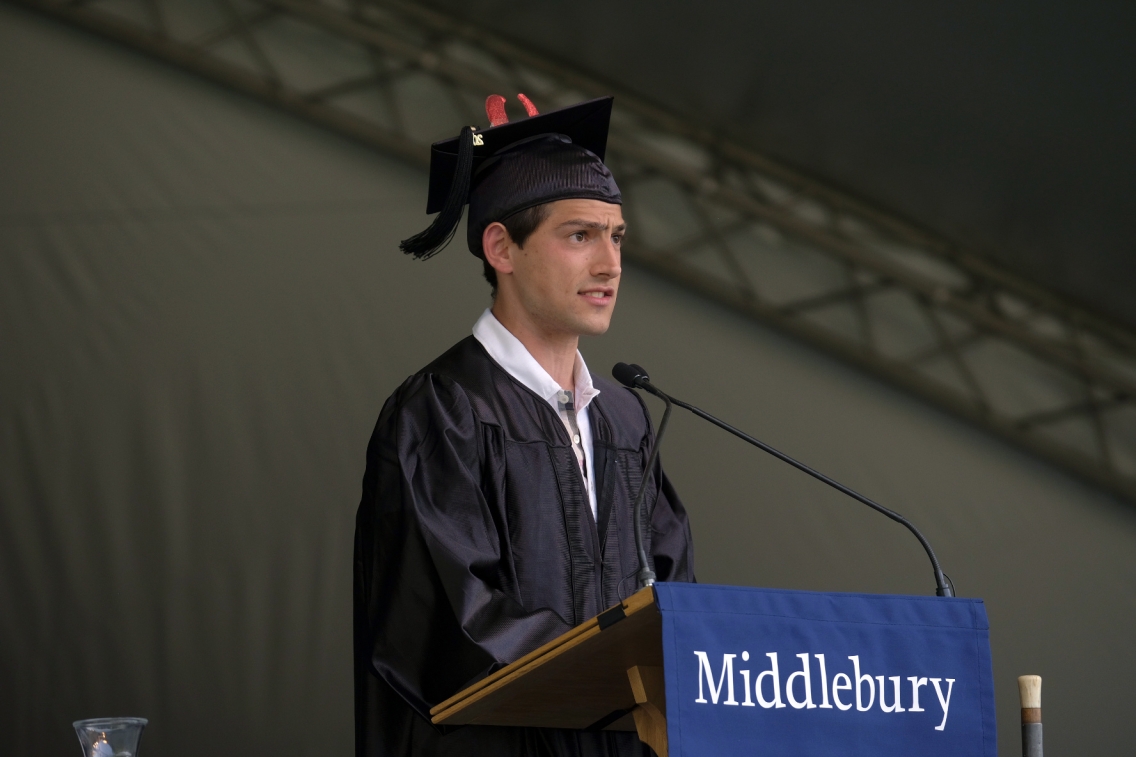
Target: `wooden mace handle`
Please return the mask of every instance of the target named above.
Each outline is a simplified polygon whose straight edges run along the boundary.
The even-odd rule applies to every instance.
[[[1043,757],[1041,709],[1041,690],[1042,680],[1040,676],[1034,675],[1027,675],[1018,677],[1018,682],[1021,705],[1021,712],[1023,757]]]

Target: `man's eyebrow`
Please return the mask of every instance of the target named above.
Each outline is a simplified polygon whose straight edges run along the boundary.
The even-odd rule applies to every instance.
[[[571,219],[558,225],[558,229],[569,227],[599,230],[602,231],[609,229],[608,223],[597,221],[590,221],[583,219]],[[621,223],[615,227],[614,231],[618,233],[623,232],[626,228],[626,223]]]

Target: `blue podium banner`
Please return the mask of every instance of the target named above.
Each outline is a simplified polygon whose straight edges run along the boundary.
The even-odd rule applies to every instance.
[[[983,602],[975,599],[801,592],[662,582],[654,587],[663,622],[669,752],[671,756],[775,755],[779,757],[996,757],[996,724],[988,623]]]

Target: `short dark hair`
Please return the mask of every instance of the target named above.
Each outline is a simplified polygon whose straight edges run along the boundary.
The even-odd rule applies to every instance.
[[[524,244],[532,234],[550,216],[550,204],[546,203],[521,210],[512,214],[501,221],[513,242],[522,249]],[[492,294],[496,295],[498,283],[496,270],[483,258],[483,275],[492,288]]]

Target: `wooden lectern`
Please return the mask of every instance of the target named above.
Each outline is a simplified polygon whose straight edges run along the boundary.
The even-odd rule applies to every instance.
[[[433,723],[633,731],[661,757],[677,754],[843,754],[849,757],[997,757],[997,736],[988,620],[981,599],[808,592],[686,583],[656,583],[431,709]]]
[[[613,607],[430,709],[433,723],[441,725],[486,725],[542,727],[587,730],[632,730],[661,757],[668,755],[662,641],[662,620],[652,588],[645,588]]]

